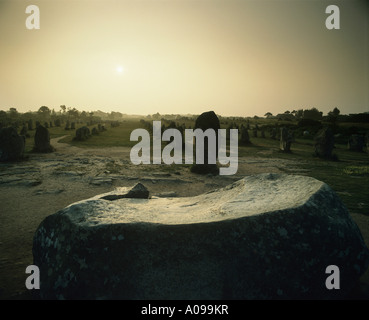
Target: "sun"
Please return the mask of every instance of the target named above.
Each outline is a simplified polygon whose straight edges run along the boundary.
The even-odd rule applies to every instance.
[[[116,67],[116,71],[118,74],[122,74],[124,71],[124,70],[123,66],[119,65]]]

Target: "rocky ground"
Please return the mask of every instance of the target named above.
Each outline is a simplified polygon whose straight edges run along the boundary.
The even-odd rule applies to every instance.
[[[25,268],[33,263],[32,248],[32,241],[35,231],[42,220],[47,216],[61,209],[74,202],[107,192],[111,191],[117,187],[132,186],[138,182],[144,184],[153,196],[173,196],[180,197],[197,195],[229,184],[247,175],[268,172],[276,173],[281,172],[289,172],[296,174],[302,171],[300,164],[292,160],[288,160],[260,158],[239,158],[239,170],[235,176],[216,176],[208,175],[204,176],[191,173],[188,166],[144,165],[135,166],[130,163],[130,148],[114,148],[92,149],[80,148],[58,142],[61,138],[50,141],[57,151],[53,153],[43,154],[31,154],[28,160],[15,163],[0,163],[0,299],[27,299],[31,297],[24,284],[27,276]],[[368,247],[369,243],[369,217],[356,214],[352,214],[362,233]],[[369,283],[367,271],[361,284],[361,290],[366,292]]]

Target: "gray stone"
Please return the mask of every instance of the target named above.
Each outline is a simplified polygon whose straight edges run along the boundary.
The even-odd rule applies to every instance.
[[[116,191],[114,191],[103,195],[98,199],[109,200],[111,201],[124,198],[149,199],[149,192],[147,188],[143,185],[141,183],[137,183],[133,188],[129,189],[125,188],[121,188]]]
[[[76,130],[76,135],[74,139],[79,141],[83,141],[88,139],[90,136],[90,131],[88,127],[84,126],[79,128]]]
[[[103,200],[101,195],[75,203],[44,219],[34,235],[33,250],[34,262],[40,269],[40,297],[44,299],[265,299],[314,299],[345,298],[368,267],[369,253],[358,228],[335,192],[326,184],[310,177],[279,174],[262,174],[244,178],[224,188],[193,197],[140,199],[128,198],[118,198],[113,201]],[[339,266],[340,273],[340,290],[327,290],[326,285],[326,268],[331,265]]]
[[[248,131],[246,127],[242,127],[241,129],[240,142],[239,140],[240,145],[249,145],[251,144],[250,137]]]
[[[280,141],[280,149],[285,152],[289,152],[292,150],[290,150],[293,139],[292,135],[291,134],[287,128],[283,127],[280,132],[281,132]]]
[[[314,147],[315,149],[314,154],[319,157],[323,158],[330,159],[333,157],[332,153],[334,146],[334,136],[332,131],[330,128],[326,127],[326,128],[321,129],[314,138],[315,142]]]
[[[22,159],[24,155],[25,145],[25,136],[19,135],[18,134],[16,129],[12,127],[9,127],[0,129],[0,162],[7,161],[14,161]]]
[[[37,125],[36,131],[34,139],[34,147],[33,151],[38,152],[51,152],[55,151],[53,147],[51,146],[50,141],[50,135],[48,129],[41,125]]]
[[[348,143],[348,149],[352,151],[362,152],[365,144],[365,141],[364,136],[356,134],[354,134],[350,136]]]

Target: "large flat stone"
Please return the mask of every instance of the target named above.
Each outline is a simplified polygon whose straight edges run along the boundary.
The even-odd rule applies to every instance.
[[[244,178],[224,188],[194,197],[138,199],[125,197],[131,192],[127,187],[73,204],[45,219],[40,225],[34,237],[34,263],[40,267],[41,281],[40,298],[77,299],[267,299],[341,298],[347,296],[369,264],[369,254],[358,228],[335,192],[327,184],[309,177],[278,174],[262,174]],[[340,290],[327,290],[325,283],[328,276],[325,272],[328,265],[337,265],[340,271]]]

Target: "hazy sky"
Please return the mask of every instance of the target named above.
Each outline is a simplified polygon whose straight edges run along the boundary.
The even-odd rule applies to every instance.
[[[60,0],[46,1],[0,0],[0,110],[7,110],[13,106],[20,112],[35,111],[43,104],[58,111],[61,104],[81,110],[117,111],[130,114],[175,113],[199,113],[210,110],[222,115],[247,116],[282,113],[287,110],[316,107],[325,113],[337,107],[344,113],[369,112],[369,1],[259,0],[163,0],[105,1]],[[40,8],[40,30],[27,30],[25,22],[29,14],[25,14],[26,7],[32,4]],[[332,3],[340,8],[340,30],[327,30],[325,23],[328,15],[325,10]]]

